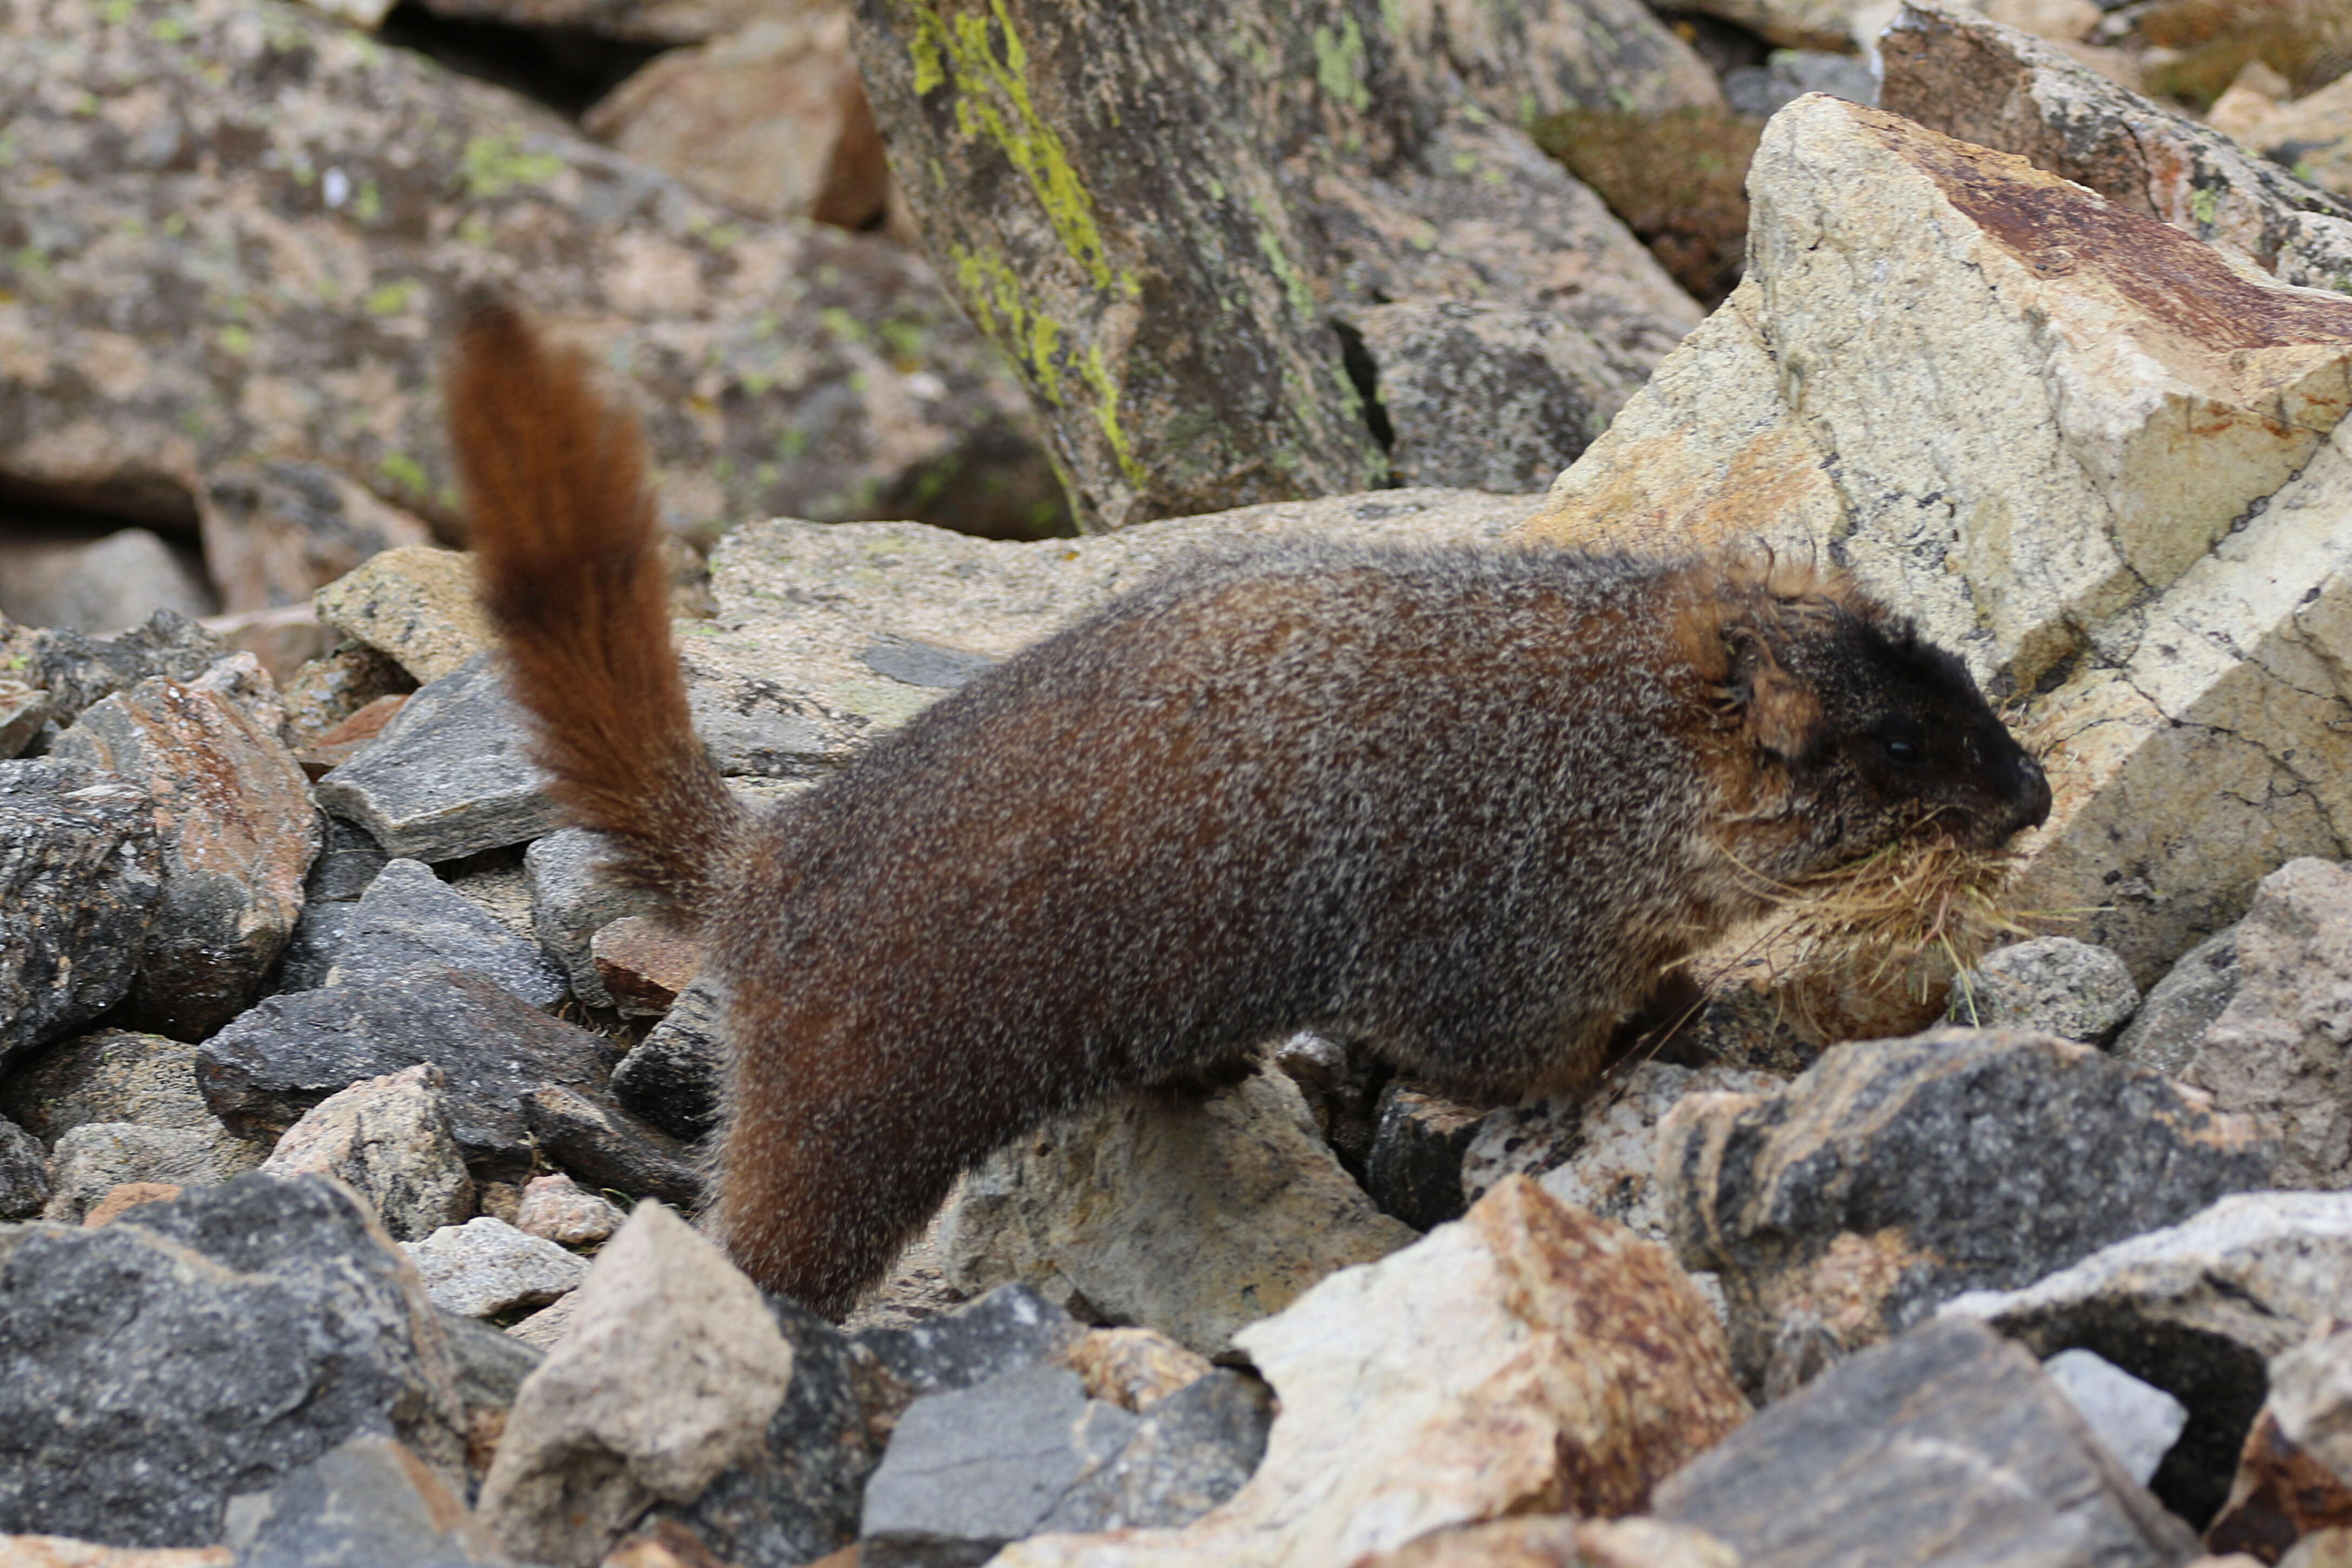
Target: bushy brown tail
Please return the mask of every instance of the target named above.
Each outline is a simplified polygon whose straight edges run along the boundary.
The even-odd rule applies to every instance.
[[[462,331],[446,393],[453,442],[467,494],[484,605],[504,639],[511,689],[537,721],[537,760],[556,777],[556,794],[576,824],[613,837],[616,874],[667,899],[673,918],[690,930],[707,906],[722,855],[743,816],[689,724],[687,695],[670,636],[667,592],[640,436],[633,420],[597,396],[584,355],[550,347],[520,312],[502,304],[478,308]]]

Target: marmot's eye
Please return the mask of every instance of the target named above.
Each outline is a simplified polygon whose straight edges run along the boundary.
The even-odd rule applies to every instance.
[[[1883,735],[1880,739],[1881,749],[1887,759],[1899,765],[1907,766],[1917,765],[1924,758],[1919,746],[1910,739]]]

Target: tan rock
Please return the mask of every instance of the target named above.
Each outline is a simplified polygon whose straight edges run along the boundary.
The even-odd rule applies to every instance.
[[[2300,178],[2338,196],[2352,196],[2352,79],[2340,78],[2328,86],[2256,118],[2243,132],[2233,130],[2229,132],[2291,169]],[[2234,89],[2214,106],[2217,116],[2239,89]]]
[[[57,1536],[0,1535],[0,1563],[10,1568],[230,1568],[236,1553],[227,1546],[192,1548],[143,1548],[110,1546]]]
[[[2257,146],[2262,128],[2278,114],[2282,104],[2292,96],[2292,88],[2284,78],[2258,59],[2248,62],[2228,89],[2213,103],[2205,119],[2214,129],[2248,146]]]
[[[336,630],[389,656],[420,683],[449,674],[493,643],[488,623],[477,603],[472,558],[462,552],[411,544],[381,552],[358,568],[319,589],[314,600],[320,620]]]
[[[628,916],[599,928],[592,941],[591,952],[598,977],[621,1011],[628,1016],[656,1016],[666,1013],[680,993],[691,983],[700,964],[700,944],[679,934],[670,923],[649,916]]]
[[[838,0],[430,0],[427,8],[444,16],[496,21],[524,28],[573,27],[624,40],[667,45],[691,44],[740,29],[765,16],[823,12],[835,8]],[[337,5],[373,5],[379,0],[336,0]]]
[[[317,1103],[283,1134],[259,1170],[282,1176],[313,1173],[335,1177],[369,1201],[394,1240],[418,1240],[445,1226],[460,1226],[475,1212],[475,1185],[447,1122],[443,1071],[429,1062],[358,1082]]]
[[[1522,1177],[1500,1185],[1465,1217],[1380,1263],[1337,1275],[1239,1340],[1282,1400],[1265,1456],[1253,1479],[1226,1504],[1184,1530],[1031,1538],[1001,1553],[997,1568],[1237,1564],[1308,1568],[1386,1552],[1439,1529],[1530,1512],[1625,1513],[1640,1508],[1654,1482],[1740,1424],[1748,1412],[1731,1383],[1715,1319],[1664,1251],[1615,1226],[1559,1204]]]
[[[1739,1555],[1722,1542],[1696,1529],[1647,1519],[1583,1521],[1565,1516],[1535,1516],[1438,1530],[1396,1551],[1363,1561],[1357,1568],[1739,1568]]]
[[[1856,44],[1858,32],[1867,32],[1871,0],[1699,0],[1688,8],[1738,24],[1784,47],[1828,50],[1849,50]]]
[[[431,531],[419,519],[387,504],[341,473],[317,464],[226,464],[209,472],[196,500],[205,562],[226,613],[247,613],[301,604],[317,590],[387,548],[428,545]]]
[[[143,1182],[121,1184],[114,1187],[82,1216],[81,1223],[84,1227],[96,1227],[108,1224],[126,1212],[145,1204],[170,1201],[180,1196],[183,1189],[173,1184]]]
[[[1062,1358],[1064,1364],[1082,1377],[1088,1398],[1107,1401],[1138,1414],[1213,1370],[1210,1362],[1156,1331],[1143,1328],[1094,1329],[1080,1338]]]
[[[1990,20],[2053,42],[2075,42],[2087,38],[2104,16],[2095,0],[1983,0],[1981,10]]]

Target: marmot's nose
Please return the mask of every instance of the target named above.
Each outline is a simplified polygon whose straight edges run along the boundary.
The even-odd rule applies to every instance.
[[[2038,826],[2047,820],[2052,805],[2052,795],[2045,773],[2038,761],[2021,748],[2016,752],[2009,792],[2012,805],[2008,831],[2012,833]]]

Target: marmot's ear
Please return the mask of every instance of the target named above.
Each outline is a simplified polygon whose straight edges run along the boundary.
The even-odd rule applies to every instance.
[[[1807,759],[1822,741],[1826,725],[1824,712],[1815,693],[1780,665],[1765,637],[1745,627],[1730,638],[1733,704],[1744,731],[1762,749],[1783,761],[1794,762]]]

